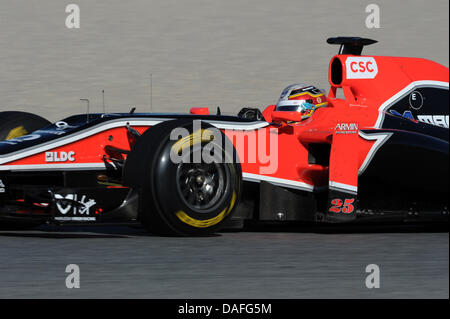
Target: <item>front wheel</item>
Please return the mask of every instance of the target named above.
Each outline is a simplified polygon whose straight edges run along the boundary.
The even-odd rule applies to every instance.
[[[125,184],[138,189],[140,194],[140,218],[145,227],[154,233],[169,235],[198,236],[210,234],[217,231],[230,218],[240,196],[242,177],[240,165],[237,160],[236,152],[233,146],[226,136],[219,130],[205,123],[201,123],[201,128],[197,129],[190,120],[176,120],[163,123],[151,128],[140,137],[134,146],[126,161],[124,172],[124,178]],[[186,134],[170,139],[172,131],[181,129]]]
[[[37,115],[31,113],[14,111],[6,111],[4,112],[0,112],[0,141],[7,140],[23,136],[42,128],[51,124],[49,121]]]
[[[51,124],[49,121],[37,115],[25,112],[11,111],[0,112],[0,141],[14,139],[31,133]],[[32,229],[38,226],[41,222],[13,221],[0,220],[0,230],[25,230]]]

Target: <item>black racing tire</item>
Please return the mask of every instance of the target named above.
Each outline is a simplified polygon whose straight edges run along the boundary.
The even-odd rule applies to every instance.
[[[51,124],[49,121],[37,115],[29,113],[24,112],[12,111],[5,111],[0,113],[0,140],[7,140],[29,134],[32,132],[42,128]]]
[[[201,121],[201,129],[195,132],[216,132],[213,139],[211,134],[209,138],[198,138],[201,134],[195,135],[193,120],[182,119],[164,122],[149,129],[137,140],[126,160],[123,175],[124,184],[138,190],[140,195],[139,212],[139,218],[142,223],[149,231],[160,235],[177,236],[206,236],[218,231],[232,215],[234,209],[238,204],[242,187],[242,173],[234,147],[224,133]],[[206,163],[202,155],[199,163],[190,163],[196,151],[204,152],[209,147],[213,147],[215,151],[208,153],[213,154],[216,159],[213,163]],[[172,140],[170,136],[172,129],[183,128],[189,133],[186,137]],[[183,154],[184,160],[178,162],[171,160],[171,152],[178,149],[177,154]]]
[[[32,133],[32,132],[52,124],[49,121],[41,117],[30,113],[14,111],[5,111],[0,113],[0,141],[12,139]],[[42,223],[34,221],[30,222],[26,221],[8,221],[0,220],[0,230],[30,230],[40,225]]]

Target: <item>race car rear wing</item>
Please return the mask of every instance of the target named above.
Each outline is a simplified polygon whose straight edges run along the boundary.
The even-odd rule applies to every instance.
[[[372,39],[357,37],[333,37],[327,39],[327,43],[337,45],[337,44],[341,45],[338,54],[361,55],[364,46],[370,45],[379,42]]]

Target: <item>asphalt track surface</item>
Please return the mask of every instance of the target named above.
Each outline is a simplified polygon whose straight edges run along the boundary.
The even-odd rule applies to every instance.
[[[420,227],[345,227],[318,229],[290,229],[285,231],[268,229],[246,232],[227,232],[209,238],[168,238],[149,235],[140,228],[116,226],[94,227],[66,227],[45,226],[33,231],[0,231],[0,298],[357,298],[449,298],[449,237],[447,232],[435,228],[427,229]],[[381,285],[380,289],[367,289],[365,285],[366,274],[365,269],[368,264],[376,264],[380,267]],[[68,264],[77,264],[80,268],[80,289],[67,289],[65,285],[66,276],[65,269]]]

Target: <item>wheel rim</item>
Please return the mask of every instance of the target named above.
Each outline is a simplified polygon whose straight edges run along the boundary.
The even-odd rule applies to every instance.
[[[223,196],[226,189],[227,173],[223,165],[216,163],[207,164],[203,163],[179,163],[177,169],[177,178],[178,190],[185,204],[192,210],[205,213],[217,204]]]

